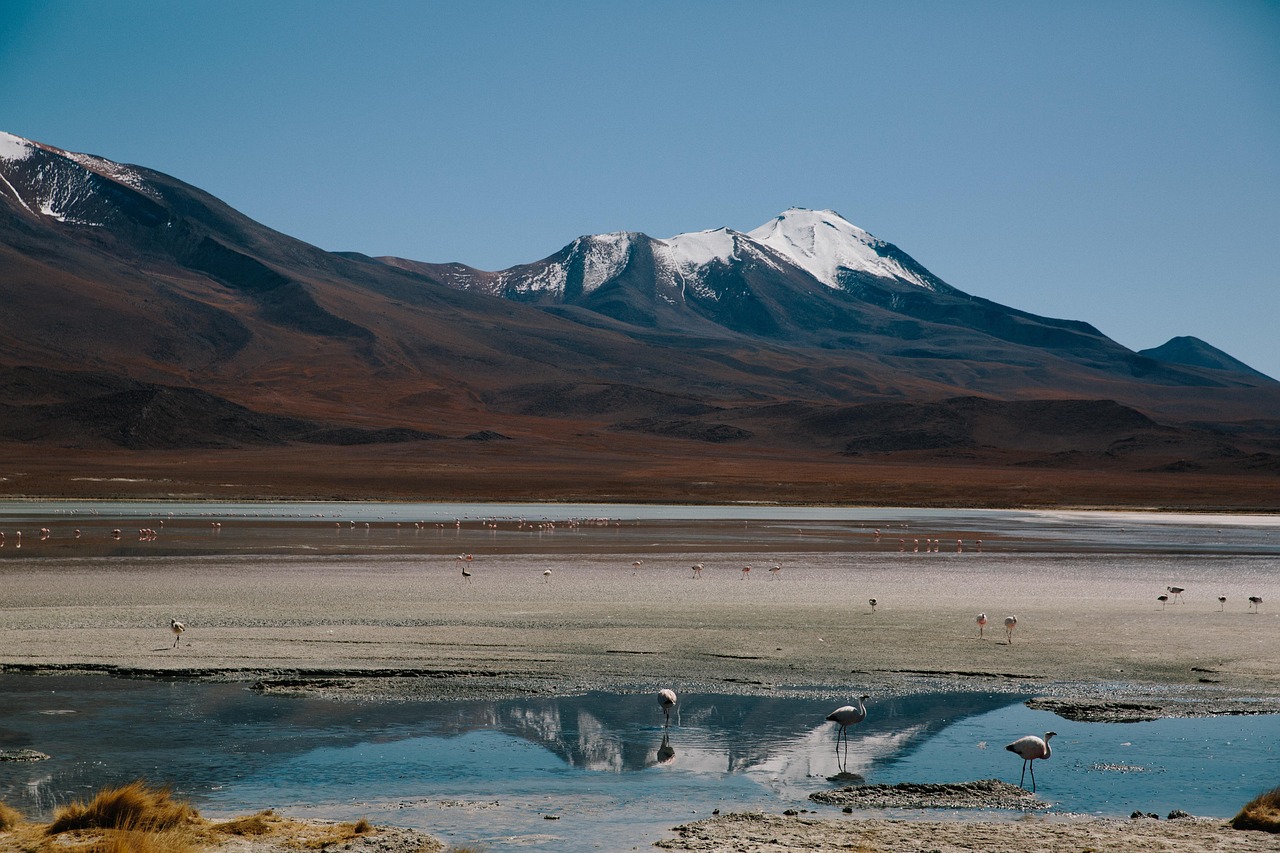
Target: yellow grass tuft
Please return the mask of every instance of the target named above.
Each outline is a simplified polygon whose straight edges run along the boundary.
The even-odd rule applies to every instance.
[[[15,827],[21,822],[23,818],[22,814],[15,809],[0,800],[0,832],[7,831]]]
[[[94,839],[89,846],[82,848],[83,853],[196,853],[204,847],[188,828],[173,828],[161,831],[148,831],[129,829],[104,831],[100,837]]]
[[[1250,802],[1232,819],[1231,824],[1234,828],[1244,830],[1257,830],[1280,834],[1280,786],[1260,795]]]
[[[248,836],[258,836],[270,833],[279,825],[280,821],[270,809],[256,814],[238,818],[228,821],[215,824],[211,827],[213,831],[231,835]]]
[[[74,830],[103,829],[148,832],[158,832],[191,824],[198,819],[198,813],[189,803],[174,801],[167,788],[151,788],[140,780],[121,787],[100,790],[88,804],[75,802],[58,810],[53,820],[46,829],[46,834],[53,835]]]

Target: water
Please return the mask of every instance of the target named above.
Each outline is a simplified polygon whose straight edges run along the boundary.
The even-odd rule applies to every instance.
[[[1049,511],[828,507],[627,505],[621,504],[121,501],[8,501],[0,501],[0,528],[9,538],[0,544],[0,560],[46,556],[179,556],[197,554],[416,554],[485,549],[486,553],[613,549],[630,554],[658,543],[670,551],[681,547],[743,549],[786,542],[802,550],[851,550],[897,552],[902,538],[908,549],[917,537],[941,537],[945,551],[953,549],[956,538],[963,538],[972,552],[975,540],[986,540],[987,552],[1048,553],[1076,552],[1193,555],[1280,556],[1280,516]],[[154,541],[138,542],[139,527],[157,528],[161,535]],[[52,532],[48,539],[39,538],[42,526]],[[21,549],[13,533],[24,531]]]
[[[592,612],[616,586],[542,585],[543,555],[563,578],[625,571],[637,554],[646,560],[628,595],[667,595],[694,560],[707,562],[707,588],[744,606],[813,604],[902,577],[962,580],[967,594],[991,601],[1033,601],[1048,577],[1086,591],[1100,585],[1155,612],[1153,594],[1172,581],[1193,580],[1200,598],[1169,609],[1168,617],[1247,627],[1239,642],[1272,642],[1271,615],[1244,616],[1243,594],[1262,594],[1270,603],[1280,577],[1280,517],[868,508],[692,507],[639,505],[106,502],[4,501],[0,503],[0,606],[9,568],[47,573],[120,572],[179,596],[169,583],[208,584],[223,574],[350,572],[384,608],[405,589],[422,593],[397,612],[361,618],[411,624],[426,601],[470,602],[473,588],[458,583],[453,554],[474,552],[486,558],[474,589],[516,615],[553,599]],[[486,702],[365,704],[259,695],[237,684],[0,674],[0,749],[34,748],[53,757],[37,764],[0,762],[0,798],[36,818],[99,788],[140,778],[168,784],[210,816],[240,815],[268,807],[296,815],[417,826],[454,844],[560,851],[644,848],[678,823],[729,810],[811,808],[828,818],[841,813],[806,799],[838,772],[830,700],[686,694],[680,701],[678,724],[665,731],[653,696],[608,694]],[[846,769],[871,782],[1017,780],[1021,762],[1002,747],[1021,735],[1055,730],[1054,755],[1036,768],[1040,794],[1058,811],[1127,817],[1132,810],[1225,817],[1280,780],[1278,715],[1122,724],[1078,724],[1024,706],[1016,694],[952,693],[869,700],[869,718],[853,730]],[[899,553],[899,543],[923,537],[985,541],[982,557]],[[741,583],[737,570],[752,553],[782,561],[791,584]],[[103,601],[111,626],[151,624],[156,619],[122,585],[121,600]],[[323,600],[320,611],[292,615],[312,626],[351,618],[352,601],[335,614]],[[8,613],[15,628],[41,627],[43,600]],[[216,597],[187,604],[203,626],[220,625]],[[1222,615],[1212,595],[1229,592],[1232,612]],[[138,527],[159,528],[158,540],[138,541]]]
[[[239,815],[270,807],[298,816],[352,819],[419,827],[453,843],[567,852],[647,846],[676,824],[708,816],[712,810],[811,808],[830,818],[840,811],[808,802],[808,794],[835,786],[834,726],[824,722],[831,700],[690,694],[681,698],[677,723],[666,730],[654,696],[606,694],[504,701],[370,704],[262,695],[236,684],[137,681],[96,676],[0,675],[0,749],[33,748],[52,755],[48,762],[0,764],[0,799],[35,817],[104,786],[141,778],[168,784],[210,816]],[[1024,706],[1017,695],[950,693],[870,699],[868,719],[852,729],[846,769],[872,783],[1000,779],[1017,783],[1021,762],[1002,746],[1023,734],[1057,730],[1052,759],[1037,763],[1038,793],[1058,811],[1125,817],[1134,809],[1161,813],[1178,808],[1203,816],[1227,817],[1280,778],[1280,716],[1226,717],[1127,724],[1074,723]]]

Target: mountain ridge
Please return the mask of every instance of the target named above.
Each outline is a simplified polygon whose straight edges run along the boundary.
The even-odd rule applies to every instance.
[[[1061,464],[1048,456],[1071,451],[1042,418],[1034,421],[1048,451],[1014,435],[1033,402],[1070,413],[1069,401],[1110,401],[1157,424],[1130,427],[1143,452],[1105,455],[1124,429],[1076,442],[1094,465],[1139,468],[1177,463],[1185,451],[1228,473],[1239,456],[1207,450],[1206,431],[1218,430],[1244,457],[1280,451],[1280,384],[1225,356],[1198,364],[1166,351],[1129,351],[1083,321],[1042,317],[961,292],[891,245],[830,212],[793,208],[750,233],[721,228],[657,239],[636,231],[582,236],[542,259],[500,271],[325,251],[257,223],[207,193],[170,175],[0,135],[0,338],[0,399],[13,426],[0,440],[68,446],[117,447],[169,447],[142,411],[160,399],[172,423],[206,420],[210,427],[183,433],[190,447],[222,449],[315,442],[348,447],[383,441],[444,447],[438,436],[499,433],[513,438],[468,453],[574,455],[584,435],[677,452],[813,454],[847,460],[851,437],[812,426],[837,423],[821,414],[862,408],[857,417],[885,432],[865,441],[859,454],[953,454],[964,448],[996,460]],[[901,427],[896,402],[919,406],[910,417],[939,424],[944,441]],[[975,397],[1000,402],[981,411],[951,401]],[[96,411],[120,427],[95,423]]]

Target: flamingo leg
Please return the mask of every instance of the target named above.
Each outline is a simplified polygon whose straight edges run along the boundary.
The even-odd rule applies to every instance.
[[[1022,775],[1020,779],[1020,787],[1024,787],[1027,766],[1028,762],[1024,760],[1024,764],[1022,770]]]
[[[1031,765],[1031,775],[1033,782],[1033,793],[1037,792],[1036,791],[1036,784],[1034,774],[1034,759],[1033,759],[1027,763]]]

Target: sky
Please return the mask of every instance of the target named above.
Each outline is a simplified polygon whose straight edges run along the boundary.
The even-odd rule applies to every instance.
[[[832,1],[440,2],[6,0],[0,7],[0,129],[62,148],[154,168],[206,190],[262,223],[323,248],[499,269],[548,256],[582,234],[629,230],[660,237],[725,226],[747,232],[789,207],[828,208],[913,256],[943,280],[969,293],[1038,314],[1086,321],[1133,350],[1154,347],[1177,335],[1193,335],[1280,379],[1280,2],[1264,0],[1073,2]]]

